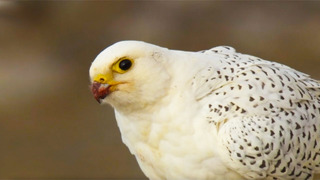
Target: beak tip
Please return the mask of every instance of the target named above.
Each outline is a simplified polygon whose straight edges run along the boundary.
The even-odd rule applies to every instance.
[[[95,97],[95,99],[100,105],[101,103],[101,99],[99,97]]]
[[[99,104],[101,104],[103,99],[109,94],[109,92],[108,87],[105,87],[100,84],[102,83],[94,82],[93,82],[91,86],[91,90],[94,96],[94,97]]]

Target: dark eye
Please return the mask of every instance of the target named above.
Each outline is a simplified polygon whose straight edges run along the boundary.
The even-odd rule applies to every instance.
[[[122,60],[121,61],[119,64],[119,68],[122,70],[127,70],[132,66],[132,62],[130,60],[126,59]]]

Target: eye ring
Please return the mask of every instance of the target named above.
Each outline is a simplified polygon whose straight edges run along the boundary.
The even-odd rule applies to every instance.
[[[118,65],[121,70],[125,71],[129,69],[130,69],[130,68],[132,65],[132,61],[128,59],[124,59],[120,61]]]
[[[134,60],[129,58],[123,57],[125,58],[121,58],[112,65],[111,69],[115,72],[122,74],[126,72],[133,66]]]

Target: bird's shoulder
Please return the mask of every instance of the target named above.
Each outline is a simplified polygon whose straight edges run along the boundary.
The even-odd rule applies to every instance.
[[[304,92],[311,92],[316,95],[320,95],[320,82],[309,77],[309,75],[305,74],[280,63],[275,62],[262,59],[258,57],[237,52],[234,48],[227,46],[218,46],[198,53],[204,54],[207,64],[203,66],[194,74],[192,82],[192,89],[194,90],[196,99],[201,99],[212,94],[217,90],[226,87],[230,87],[229,91],[240,92],[244,91],[243,86],[249,86],[251,91],[257,90],[254,93],[269,93],[270,90],[273,93],[278,92],[276,93],[282,94],[284,90],[294,91],[292,97],[292,98],[307,99],[311,99],[310,94]],[[236,85],[240,88],[232,87]]]

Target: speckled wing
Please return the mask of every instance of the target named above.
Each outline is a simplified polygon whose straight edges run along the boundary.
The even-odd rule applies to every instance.
[[[320,161],[320,122],[320,83],[306,75],[283,65],[273,62],[265,61],[256,57],[237,53],[233,48],[222,46],[201,52],[212,57],[214,63],[194,76],[193,87],[196,98],[205,108],[206,120],[216,131],[221,156],[230,168],[238,172],[249,179],[312,179],[312,173],[319,171]]]

